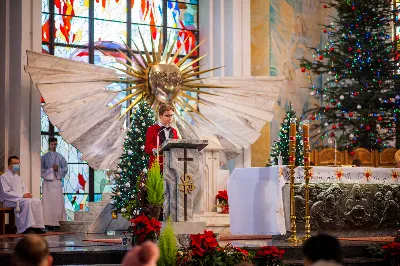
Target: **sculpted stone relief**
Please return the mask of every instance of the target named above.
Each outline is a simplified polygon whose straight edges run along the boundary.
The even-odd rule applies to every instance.
[[[310,184],[310,204],[311,226],[313,230],[333,230],[344,229],[348,230],[355,229],[373,229],[392,228],[396,227],[400,220],[399,208],[400,204],[400,194],[399,185],[391,184],[329,184],[325,183],[317,184]],[[305,184],[297,184],[295,197],[297,222],[304,223],[305,211]]]

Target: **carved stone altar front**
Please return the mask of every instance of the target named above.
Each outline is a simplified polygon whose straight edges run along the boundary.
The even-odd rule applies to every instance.
[[[385,235],[394,233],[400,222],[400,189],[398,184],[363,184],[323,183],[312,183],[310,186],[310,202],[311,228],[313,232],[326,231],[336,235],[344,236],[371,235]],[[295,186],[296,219],[298,231],[304,231],[305,203],[305,184],[297,184]],[[284,194],[286,206],[288,202],[287,193]]]

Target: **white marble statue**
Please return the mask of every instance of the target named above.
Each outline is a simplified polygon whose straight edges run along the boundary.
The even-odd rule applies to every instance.
[[[44,218],[45,225],[49,227],[60,226],[60,221],[66,220],[62,180],[66,175],[68,171],[67,161],[65,159],[60,153],[56,152],[57,142],[56,138],[49,138],[49,151],[41,157],[41,177],[43,178],[42,193],[42,198]]]
[[[20,161],[18,157],[14,156],[9,158],[8,165],[8,171],[0,176],[0,182],[1,186],[0,193],[0,201],[4,201],[4,206],[14,208],[17,230],[18,233],[29,233],[33,232],[38,233],[43,233],[44,226],[42,202],[38,199],[34,199],[27,189],[22,179],[18,174],[20,166]]]

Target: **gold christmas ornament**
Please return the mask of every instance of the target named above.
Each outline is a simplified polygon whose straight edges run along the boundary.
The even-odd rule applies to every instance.
[[[111,215],[113,219],[117,219],[118,217],[117,213],[115,212],[117,211],[113,211],[111,214]]]

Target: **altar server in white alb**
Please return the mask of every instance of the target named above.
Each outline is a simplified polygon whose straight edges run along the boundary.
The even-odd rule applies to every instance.
[[[18,174],[20,169],[20,161],[18,157],[13,156],[8,159],[8,171],[1,176],[0,177],[0,201],[4,201],[4,206],[14,208],[17,230],[18,233],[44,233],[44,226],[42,202],[38,199],[33,199],[31,194],[28,191],[22,179]]]
[[[54,137],[49,137],[49,151],[41,157],[41,177],[43,178],[42,193],[42,197],[45,226],[51,230],[60,226],[60,221],[66,220],[62,180],[66,176],[68,169],[67,163],[64,157],[60,153],[56,152],[57,144],[57,139]]]

